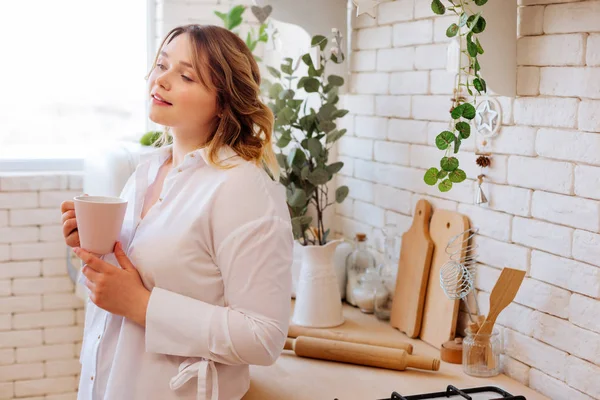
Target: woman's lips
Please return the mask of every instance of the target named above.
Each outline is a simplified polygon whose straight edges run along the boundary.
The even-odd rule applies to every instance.
[[[153,96],[152,95],[152,100],[153,104],[159,105],[162,106],[172,106],[172,104],[164,101],[160,100],[157,98]]]

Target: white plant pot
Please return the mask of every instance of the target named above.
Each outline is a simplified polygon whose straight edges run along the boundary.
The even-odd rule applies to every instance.
[[[296,299],[292,321],[295,325],[318,328],[324,328],[338,326],[344,322],[339,284],[333,261],[335,249],[343,240],[334,240],[323,246],[302,246],[302,265],[297,284]]]

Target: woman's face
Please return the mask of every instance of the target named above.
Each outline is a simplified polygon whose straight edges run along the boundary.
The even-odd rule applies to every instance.
[[[156,67],[152,70],[148,80],[149,99],[150,103],[149,118],[155,123],[184,131],[192,134],[200,130],[205,131],[211,128],[215,122],[218,111],[216,94],[204,86],[193,68],[191,64],[192,56],[190,40],[188,34],[181,34],[173,39],[170,43],[165,45],[158,58]]]

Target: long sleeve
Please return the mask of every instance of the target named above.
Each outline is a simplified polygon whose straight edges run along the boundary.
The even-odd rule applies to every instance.
[[[147,309],[146,324],[146,351],[151,352],[192,357],[200,357],[226,364],[247,364],[268,365],[273,363],[282,351],[286,338],[290,315],[291,281],[291,269],[293,246],[293,237],[289,220],[276,216],[267,216],[246,223],[233,231],[220,243],[215,255],[216,263],[221,271],[224,288],[225,307],[214,305],[157,287],[153,289]]]

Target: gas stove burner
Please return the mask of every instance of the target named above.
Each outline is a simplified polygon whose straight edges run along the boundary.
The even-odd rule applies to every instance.
[[[491,386],[487,386],[464,389],[459,389],[449,384],[445,392],[438,392],[426,394],[420,394],[407,396],[403,396],[396,392],[393,392],[390,398],[380,400],[423,400],[439,398],[444,398],[450,400],[458,400],[462,399],[471,400],[526,400],[525,396],[514,396],[507,392],[497,387]]]

